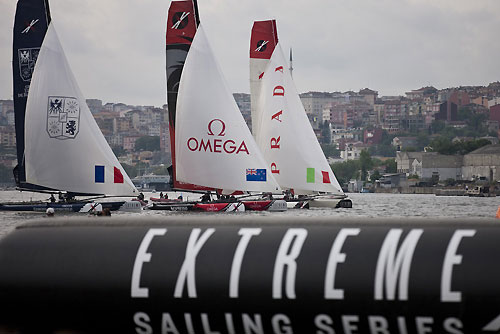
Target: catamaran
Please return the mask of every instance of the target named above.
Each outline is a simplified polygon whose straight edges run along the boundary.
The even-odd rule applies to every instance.
[[[218,191],[223,194],[230,194],[247,192],[264,193],[280,192],[280,188],[270,171],[236,104],[223,76],[197,15],[196,4],[191,1],[173,1],[170,7],[167,24],[167,97],[169,108],[170,132],[173,169],[172,177],[174,189],[192,191]],[[226,199],[212,202],[152,204],[151,209],[180,210],[189,205],[188,209],[195,209],[207,211],[229,211],[249,209],[258,210],[287,210],[285,201],[271,199],[242,201],[235,198]]]
[[[351,207],[352,203],[344,194],[330,166],[327,161],[309,121],[296,89],[282,49],[278,40],[275,20],[255,21],[252,30],[250,49],[250,69],[252,124],[252,131],[257,143],[263,154],[273,175],[282,189],[287,190],[290,194],[287,199],[293,207]]]
[[[13,64],[18,165],[16,169],[16,182],[20,189],[52,193],[63,192],[71,197],[79,195],[92,196],[136,196],[138,192],[106,141],[92,115],[80,90],[68,63],[49,13],[47,0],[19,0],[16,15],[16,22],[14,30],[14,60]],[[0,205],[0,210],[44,211],[48,208],[65,211],[79,211],[84,207],[97,208],[88,201],[69,200],[67,196],[65,201],[58,202],[52,201],[44,203],[5,203]],[[118,209],[123,208],[140,208],[140,203],[122,200],[114,202],[100,201],[100,208]],[[24,84],[24,94],[19,90]],[[24,22],[30,23],[23,28]]]

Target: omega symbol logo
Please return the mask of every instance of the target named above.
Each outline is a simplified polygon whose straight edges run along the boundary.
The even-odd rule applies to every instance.
[[[219,133],[215,136],[225,136],[225,128],[226,128],[225,124],[222,120],[218,119],[212,119],[208,124],[208,135],[214,136],[214,131],[213,131],[214,129],[216,134],[220,127],[220,129]],[[220,123],[220,125],[214,125],[214,123],[216,124]]]

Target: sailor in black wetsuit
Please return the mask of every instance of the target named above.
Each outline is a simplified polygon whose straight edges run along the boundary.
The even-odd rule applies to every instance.
[[[204,202],[209,202],[211,199],[210,192],[206,192],[203,196],[202,194],[201,201]]]

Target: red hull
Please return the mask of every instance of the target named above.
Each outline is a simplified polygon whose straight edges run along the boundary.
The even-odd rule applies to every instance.
[[[196,203],[193,208],[196,210],[199,210],[207,212],[218,212],[223,211],[232,203]]]
[[[273,202],[273,200],[259,200],[255,201],[243,201],[242,203],[244,204],[245,208],[245,210],[260,211],[264,211],[268,209],[269,207]]]

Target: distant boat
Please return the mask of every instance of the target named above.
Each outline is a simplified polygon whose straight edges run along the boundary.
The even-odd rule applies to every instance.
[[[252,117],[252,127],[253,133],[273,175],[282,189],[288,190],[294,194],[301,196],[300,200],[289,200],[299,206],[317,207],[352,207],[352,202],[347,199],[338,182],[321,148],[307,116],[293,81],[283,52],[277,36],[276,24],[273,20],[255,22],[252,31],[250,50],[250,62]]]
[[[20,180],[22,188],[36,191],[65,192],[71,197],[78,195],[95,196],[136,196],[138,192],[107,143],[92,115],[79,88],[67,61],[55,29],[54,22],[50,22],[37,57],[31,79],[23,124],[24,140],[24,158],[18,170],[24,165],[24,181]],[[0,210],[41,210],[45,207],[51,207],[57,210],[78,211],[89,202],[72,200],[64,203],[25,203],[0,205]],[[102,202],[102,208],[118,209],[125,201]],[[14,46],[18,36],[31,31],[27,28],[20,32],[15,29]],[[31,7],[20,6],[29,2],[25,0],[19,0],[18,12]],[[16,69],[14,69],[14,81],[18,80]],[[16,118],[16,127],[20,121]],[[38,1],[31,0],[31,4]],[[15,112],[21,114],[22,110]]]

